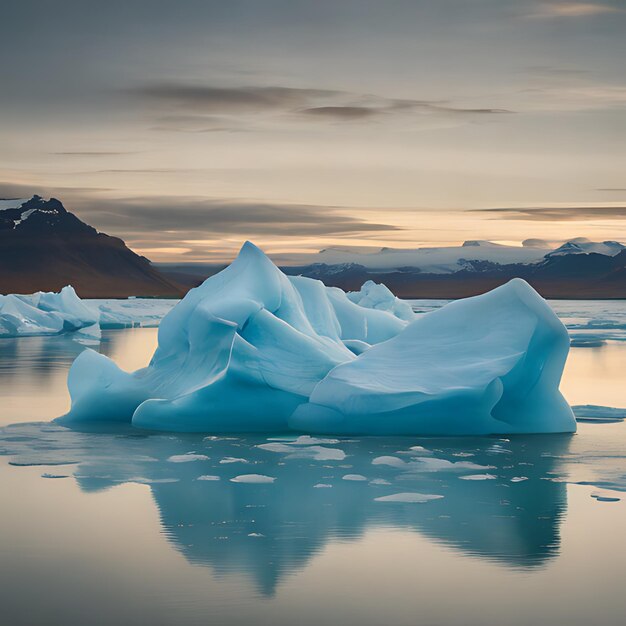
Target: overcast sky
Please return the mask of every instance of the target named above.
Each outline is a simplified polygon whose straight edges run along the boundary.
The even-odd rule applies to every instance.
[[[578,236],[626,241],[626,1],[446,0],[120,0],[4,0],[0,6],[0,198],[52,194],[98,229],[124,237],[130,246],[156,261],[227,260],[244,239],[251,239],[272,253],[313,250],[331,245],[406,246],[452,244],[471,238],[518,242],[531,237],[555,241]]]

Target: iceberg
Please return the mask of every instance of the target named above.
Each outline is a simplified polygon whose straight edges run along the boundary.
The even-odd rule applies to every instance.
[[[68,285],[59,292],[40,292],[26,295],[18,294],[0,295],[0,338],[54,335],[73,332],[90,339],[100,339],[100,329],[111,329],[158,326],[161,320],[176,304],[177,300],[139,298],[95,300],[82,300],[76,293],[72,286]]]
[[[626,420],[626,408],[618,408],[587,404],[589,405],[578,405],[571,407],[578,422],[579,421],[604,423],[619,422]]]
[[[398,298],[383,284],[378,284],[371,280],[367,280],[362,286],[359,292],[348,292],[346,295],[351,301],[364,307],[380,310],[384,310],[390,312],[401,320],[411,321],[417,317],[409,303]]]
[[[187,294],[161,321],[158,333],[158,347],[148,367],[131,373],[122,371],[112,360],[90,349],[80,353],[69,371],[68,386],[72,402],[71,411],[60,419],[62,423],[108,420],[124,421],[143,429],[188,432],[299,432],[333,434],[411,435],[424,434],[451,435],[511,433],[574,432],[574,414],[557,389],[569,347],[567,331],[544,300],[526,282],[517,279],[487,294],[451,304],[421,317],[410,315],[395,302],[391,293],[372,283],[353,296],[311,278],[286,276],[254,245],[246,241],[234,263]]]
[[[8,295],[0,295],[0,338],[41,335],[54,335],[66,332],[76,332],[93,337],[99,337],[100,331],[98,324],[99,318],[98,313],[82,302],[71,286],[66,286],[59,293],[47,292],[39,292],[29,295],[12,294]]]

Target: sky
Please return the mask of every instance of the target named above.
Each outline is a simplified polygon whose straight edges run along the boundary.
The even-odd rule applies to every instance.
[[[555,244],[572,237],[626,241],[626,0],[589,1],[489,0],[171,0],[4,0],[0,6],[0,198],[53,196],[101,231],[120,236],[135,250],[158,262],[228,261],[246,238],[282,257],[332,246],[403,247],[455,245],[471,238],[518,244],[531,237]]]

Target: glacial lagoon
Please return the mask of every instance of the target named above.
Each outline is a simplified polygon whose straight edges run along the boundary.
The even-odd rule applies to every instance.
[[[622,538],[626,522],[626,425],[618,419],[580,422],[577,435],[473,438],[357,438],[278,436],[212,436],[151,433],[124,426],[93,426],[70,430],[50,422],[69,408],[66,381],[68,367],[86,344],[68,335],[0,340],[0,474],[2,553],[0,600],[10,624],[320,624],[529,624],[533,623],[622,624],[626,609],[621,583],[626,572],[626,545]],[[573,343],[561,388],[571,405],[626,406],[626,304],[622,302],[567,302],[551,303],[568,327]],[[89,346],[113,358],[125,370],[146,365],[156,345],[156,328],[104,330],[100,342]],[[424,313],[443,304],[439,301],[413,301],[414,309]]]

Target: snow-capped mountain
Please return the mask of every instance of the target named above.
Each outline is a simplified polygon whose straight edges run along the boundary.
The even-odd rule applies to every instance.
[[[550,248],[547,244],[537,245],[509,246],[483,240],[466,241],[460,246],[414,248],[410,249],[386,248],[364,250],[359,248],[339,247],[332,247],[321,250],[318,254],[299,255],[294,260],[297,265],[316,265],[323,264],[330,267],[354,264],[370,270],[381,271],[411,270],[429,274],[451,274],[464,270],[482,271],[480,269],[490,269],[492,265],[538,264],[553,256],[590,253],[614,256],[626,247],[616,242],[596,243],[580,238],[568,242],[556,249]]]
[[[524,278],[544,296],[559,298],[626,298],[626,245],[610,241],[599,243],[580,238],[568,242],[556,249],[551,249],[542,241],[531,241],[520,247],[502,245],[486,241],[469,241],[461,246],[436,248],[359,250],[344,248],[331,248],[307,257],[315,261],[284,269],[288,273],[301,274],[347,290],[356,290],[366,281],[384,282],[397,296],[408,298],[456,298],[479,294],[517,277]]]
[[[80,233],[88,233],[97,236],[97,231],[66,210],[60,201],[54,198],[47,200],[35,194],[31,199],[4,200],[0,202],[0,232],[12,230],[17,235],[49,232]]]
[[[180,289],[151,265],[149,261],[130,250],[122,240],[99,232],[66,209],[60,201],[54,198],[46,200],[36,195],[29,199],[0,200],[0,293],[28,293],[38,291],[57,291],[70,283],[82,297],[110,297],[136,295],[180,295]]]
[[[559,256],[574,254],[597,254],[609,256],[614,256],[626,249],[625,245],[615,241],[593,242],[585,238],[576,238],[565,243],[555,250],[546,255],[546,257]]]

